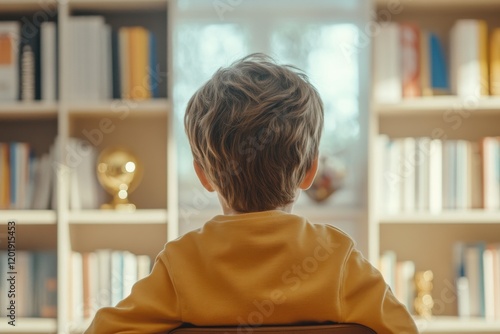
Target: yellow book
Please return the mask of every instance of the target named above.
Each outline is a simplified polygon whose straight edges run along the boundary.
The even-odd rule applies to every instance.
[[[478,20],[479,40],[479,55],[480,77],[481,82],[480,87],[480,95],[484,96],[485,95],[489,95],[488,62],[488,44],[487,27],[487,23],[482,20]]]
[[[490,91],[491,95],[500,95],[500,28],[497,28],[492,31],[490,42]]]
[[[128,42],[129,28],[125,27],[120,28],[118,33],[119,53],[119,62],[120,82],[121,98],[128,99],[130,98],[129,93],[130,93],[129,84],[130,71],[129,60]]]
[[[1,181],[0,188],[0,209],[9,209],[10,205],[10,176],[9,155],[8,144],[4,143],[0,143],[0,183]]]
[[[129,80],[130,98],[139,100],[151,98],[151,87],[148,68],[149,64],[149,31],[142,27],[131,27],[129,30],[129,38],[128,42],[129,50],[129,65],[130,73]]]

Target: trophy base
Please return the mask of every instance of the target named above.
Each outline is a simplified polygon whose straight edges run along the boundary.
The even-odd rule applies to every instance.
[[[103,210],[107,210],[126,211],[131,212],[136,210],[136,206],[134,204],[130,203],[107,203],[102,205],[101,204],[101,209]]]

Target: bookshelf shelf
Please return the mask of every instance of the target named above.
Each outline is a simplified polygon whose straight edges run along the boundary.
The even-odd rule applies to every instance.
[[[91,210],[73,211],[69,213],[69,223],[72,224],[117,224],[166,224],[168,219],[168,214],[167,210],[159,209],[146,209],[142,210],[138,210],[133,212],[123,212],[99,210]]]
[[[496,320],[497,321],[488,320],[481,318],[463,318],[447,316],[440,316],[429,319],[415,318],[417,324],[422,333],[427,333],[431,332],[436,333],[472,333],[470,332],[479,333],[498,333],[500,330],[500,321]]]
[[[57,323],[56,319],[32,318],[20,318],[16,319],[16,326],[14,327],[7,324],[7,318],[2,318],[2,321],[0,323],[0,333],[9,333],[13,334],[18,333],[57,333]]]
[[[99,116],[104,115],[113,115],[125,117],[129,115],[138,116],[164,116],[170,111],[170,103],[168,99],[164,98],[154,99],[141,101],[127,100],[116,100],[91,103],[70,104],[68,108],[70,115],[81,116],[90,116],[95,115]]]
[[[57,220],[56,212],[52,210],[0,210],[0,224],[6,224],[10,220],[15,220],[16,224],[29,225],[55,225]]]
[[[407,2],[395,2],[391,0],[375,0],[375,6],[379,8],[387,8],[389,5],[389,8],[400,7],[404,10],[405,8],[418,9],[444,9],[451,10],[476,9],[481,10],[500,9],[500,3],[495,0],[473,0],[475,1],[467,0],[441,0],[437,1],[433,0],[405,1]]]
[[[50,102],[36,101],[34,102],[27,102],[5,103],[0,103],[0,119],[23,119],[56,118],[58,110],[58,104],[55,102]]]
[[[375,104],[374,107],[378,115],[383,116],[396,116],[419,115],[425,116],[431,114],[438,114],[450,110],[466,110],[472,113],[483,113],[500,115],[500,97],[487,97],[475,99],[466,99],[455,96],[439,96],[437,97],[426,97],[410,99],[405,99],[399,103],[389,104]]]
[[[500,211],[471,210],[458,211],[444,211],[440,213],[422,213],[418,212],[412,213],[406,213],[390,215],[384,215],[379,218],[380,224],[438,224],[436,223],[445,224],[500,224]]]
[[[57,4],[57,0],[46,0],[42,1],[36,0],[0,0],[0,11],[2,14],[8,12],[15,12],[30,11],[39,9],[41,4],[47,8],[55,8]]]
[[[69,5],[72,10],[96,10],[115,11],[150,10],[165,10],[167,6],[168,0],[143,0],[139,1],[133,0],[106,0],[102,1],[98,0],[69,0]]]

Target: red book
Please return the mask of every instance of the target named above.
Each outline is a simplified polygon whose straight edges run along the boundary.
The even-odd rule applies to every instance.
[[[403,97],[417,97],[421,96],[420,75],[420,30],[418,26],[408,23],[402,23],[400,26],[400,31],[402,62],[402,79]]]

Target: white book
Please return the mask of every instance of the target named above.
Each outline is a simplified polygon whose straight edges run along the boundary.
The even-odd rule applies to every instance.
[[[412,312],[415,295],[415,289],[414,285],[415,275],[415,265],[413,261],[401,261],[396,264],[396,288],[395,293],[400,302],[403,303],[410,312]]]
[[[457,278],[457,289],[458,311],[458,316],[462,318],[465,317],[471,317],[470,297],[469,299],[470,294],[469,287],[469,281],[467,277],[464,276]]]
[[[55,101],[57,96],[57,55],[56,57],[57,50],[56,43],[57,35],[55,22],[42,22],[40,27],[41,31],[41,80],[41,88],[42,100],[47,101]]]
[[[103,16],[84,16],[86,29],[85,30],[85,40],[87,43],[86,58],[85,60],[87,69],[86,84],[86,88],[89,95],[89,100],[94,101],[102,100],[103,92],[102,90],[103,86],[103,69],[105,65],[104,59],[103,40],[105,37],[104,29],[105,23]]]
[[[149,256],[145,255],[138,255],[137,258],[137,279],[139,280],[144,278],[150,274],[151,270],[151,259]]]
[[[379,34],[375,37],[374,44],[374,97],[375,101],[383,103],[394,103],[399,102],[402,98],[402,78],[400,36],[399,24],[393,22],[389,22],[381,26]]]
[[[415,138],[408,137],[403,139],[403,156],[401,169],[403,178],[403,211],[409,212],[410,211],[414,211],[416,202],[415,198],[416,188],[416,161],[415,156],[416,142]]]
[[[71,252],[71,282],[70,280],[71,287],[71,299],[69,307],[70,307],[71,317],[70,319],[75,323],[79,323],[83,318],[84,303],[83,288],[83,267],[82,254],[77,252]]]
[[[33,209],[38,210],[44,210],[49,209],[50,205],[50,198],[52,182],[53,174],[51,164],[51,154],[45,154],[40,158],[40,162],[38,166],[37,178],[35,188],[35,192],[33,204]]]
[[[379,267],[385,281],[394,293],[396,290],[396,267],[397,259],[395,251],[386,251],[381,255],[380,260]]]
[[[123,299],[123,251],[112,251],[111,256],[111,305],[114,306]]]
[[[494,248],[487,246],[483,253],[483,271],[484,297],[484,311],[486,319],[492,320],[495,319],[495,297],[494,268]]]
[[[16,101],[19,97],[19,58],[20,32],[20,24],[16,21],[4,21],[0,23],[0,98],[0,102],[9,101]]]
[[[465,276],[467,277],[469,284],[469,299],[471,316],[482,317],[484,316],[484,294],[483,275],[482,266],[483,256],[481,246],[472,244],[466,246],[464,255],[465,265]]]
[[[111,251],[107,249],[96,250],[97,257],[99,278],[98,285],[98,299],[97,297],[99,307],[104,307],[111,306]]]
[[[453,76],[451,76],[452,80],[452,93],[464,97],[472,97],[481,95],[481,85],[485,84],[482,80],[481,66],[480,39],[480,27],[481,23],[479,20],[467,19],[456,21],[451,31],[451,59]]]
[[[112,99],[112,40],[112,30],[110,25],[106,24],[102,26],[101,39],[101,49],[102,53],[101,68],[100,72],[101,76],[99,83],[101,84],[100,93],[100,100],[108,100]]]
[[[135,255],[129,252],[124,252],[123,255],[123,299],[129,296],[131,292],[133,285],[137,282],[138,278],[137,265],[137,259]]]
[[[402,148],[403,147],[401,139],[393,139],[389,144],[388,170],[386,171],[385,176],[388,191],[387,202],[387,213],[399,213],[402,209],[402,193],[404,182],[404,178],[402,174],[401,161],[403,159]]]
[[[443,170],[442,161],[443,157],[442,146],[442,141],[438,139],[432,139],[430,143],[429,168],[429,211],[433,213],[437,213],[442,211],[443,205],[443,195],[442,190]]]
[[[456,172],[455,176],[456,194],[454,208],[461,210],[467,209],[467,204],[468,202],[467,197],[470,191],[468,185],[468,181],[469,172],[468,167],[469,163],[468,159],[469,155],[468,151],[469,149],[467,141],[463,140],[456,140]]]
[[[497,139],[493,137],[487,137],[483,139],[483,179],[484,177],[483,185],[483,194],[484,208],[490,210],[495,210],[500,208],[500,186],[498,166],[499,162],[498,149],[499,143]]]
[[[443,209],[454,209],[455,197],[455,173],[456,175],[455,164],[456,160],[455,141],[448,140],[443,142],[443,158],[442,162],[443,170],[443,180],[442,184],[443,198]]]
[[[430,138],[423,137],[425,138],[418,138],[416,142],[416,155],[417,159],[416,164],[416,209],[419,211],[429,211],[430,185],[430,149],[431,151],[430,142]]]
[[[495,319],[500,321],[500,244],[496,243],[493,248],[493,273],[494,291],[493,289],[495,307],[494,305],[495,313]]]
[[[119,29],[118,35],[119,53],[119,60],[121,92],[121,98],[124,99],[130,98],[130,88],[129,77],[130,73],[129,54],[128,50],[129,46],[128,34],[129,28],[123,27]]]
[[[382,212],[389,213],[390,209],[389,201],[387,200],[391,190],[390,191],[389,176],[387,175],[389,172],[388,167],[389,152],[390,138],[386,135],[382,134],[377,137],[377,143],[375,146],[375,155],[378,159],[375,159],[376,167],[375,165],[376,170],[374,174],[375,175],[377,184],[375,197],[378,203],[377,203],[376,207],[381,209]]]

